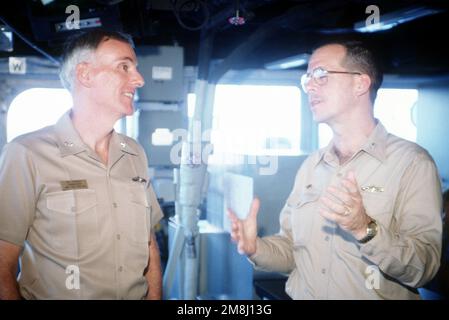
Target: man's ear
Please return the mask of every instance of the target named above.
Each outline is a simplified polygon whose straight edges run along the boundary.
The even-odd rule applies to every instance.
[[[369,94],[369,92],[371,84],[371,80],[369,76],[365,74],[361,74],[361,75],[356,77],[356,88],[355,86],[356,94],[359,96],[361,96],[367,93]]]
[[[91,67],[89,63],[85,62],[80,62],[76,67],[76,78],[79,83],[83,86],[86,87],[90,87],[91,85]]]

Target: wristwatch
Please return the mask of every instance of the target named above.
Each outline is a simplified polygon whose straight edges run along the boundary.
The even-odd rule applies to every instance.
[[[373,218],[368,224],[366,231],[366,236],[359,240],[357,241],[362,244],[366,243],[372,239],[376,236],[378,230],[378,226],[375,220]]]

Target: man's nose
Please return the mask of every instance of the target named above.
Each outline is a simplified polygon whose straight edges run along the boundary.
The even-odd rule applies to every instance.
[[[315,81],[313,80],[315,79],[310,79],[304,86],[306,90],[306,94],[309,94],[310,92],[314,92],[316,91],[316,87],[317,85]]]
[[[133,84],[138,88],[143,87],[145,83],[144,79],[140,73],[136,70],[135,74],[132,80]]]

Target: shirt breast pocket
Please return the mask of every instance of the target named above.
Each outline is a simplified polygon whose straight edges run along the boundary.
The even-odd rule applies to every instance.
[[[133,242],[139,244],[147,244],[149,240],[150,231],[148,227],[150,224],[150,215],[152,208],[148,201],[146,189],[144,184],[128,186],[129,191],[130,195],[128,204],[130,209],[128,213],[128,217],[126,225],[126,233],[129,239]]]
[[[317,203],[320,196],[318,193],[307,193],[299,196],[292,195],[287,201],[288,208],[291,212],[291,216],[292,234],[295,247],[300,246],[305,246],[309,241],[312,235],[313,228],[315,219],[315,215],[317,214]]]
[[[366,192],[362,192],[363,204],[365,208],[366,213],[371,217],[380,223],[384,226],[388,228],[392,222],[393,212],[393,205],[394,205],[392,196],[388,194],[380,193]]]
[[[99,236],[97,210],[97,199],[95,190],[85,189],[80,190],[74,190],[54,192],[46,194],[46,208],[48,212],[46,214],[49,222],[50,244],[56,251],[66,254],[72,257],[78,256],[85,252],[87,249],[95,247],[99,241]]]

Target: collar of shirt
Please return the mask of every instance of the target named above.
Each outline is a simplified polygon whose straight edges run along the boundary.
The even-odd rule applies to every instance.
[[[85,151],[89,153],[90,148],[83,142],[79,134],[74,127],[71,119],[70,114],[71,110],[69,110],[61,117],[55,125],[55,130],[57,138],[58,144],[62,157],[70,155],[74,155]],[[110,146],[109,149],[113,151],[118,150],[133,155],[138,155],[138,153],[130,144],[125,141],[124,137],[120,135],[114,130],[113,130],[110,142]]]
[[[376,126],[366,141],[361,147],[360,150],[355,153],[356,154],[363,151],[380,161],[383,162],[386,160],[386,151],[387,139],[388,133],[385,128],[380,121],[376,119]],[[332,164],[333,163],[338,163],[337,157],[334,150],[334,144],[332,139],[329,144],[325,147],[319,150],[314,165],[318,165],[322,161]]]

